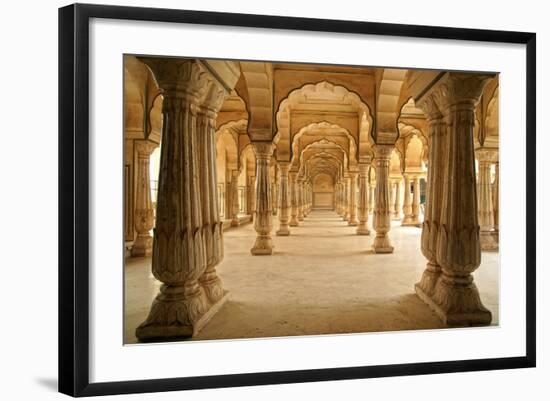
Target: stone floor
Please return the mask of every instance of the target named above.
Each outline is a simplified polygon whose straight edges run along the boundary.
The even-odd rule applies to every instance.
[[[250,256],[250,249],[254,242],[255,232],[251,223],[224,232],[225,258],[217,269],[226,289],[232,293],[229,300],[194,340],[262,337],[440,328],[445,327],[437,317],[414,293],[414,285],[420,278],[426,262],[419,247],[421,229],[414,227],[402,227],[394,221],[390,234],[395,250],[391,255],[374,254],[370,249],[373,237],[355,235],[355,227],[351,227],[332,211],[314,211],[297,227],[291,228],[291,237],[274,237],[275,248],[272,256]],[[150,258],[127,259],[125,271],[125,343],[135,343],[134,330],[145,318],[159,285],[150,272]],[[499,320],[498,302],[499,277],[498,252],[483,252],[481,265],[474,275],[483,302],[493,315],[493,324],[497,325]],[[274,219],[274,232],[279,223]],[[369,227],[373,221],[369,215]]]

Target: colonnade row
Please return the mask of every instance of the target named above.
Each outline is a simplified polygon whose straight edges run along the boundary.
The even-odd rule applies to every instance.
[[[217,199],[215,136],[215,119],[224,98],[223,87],[212,77],[203,76],[197,80],[200,68],[194,60],[177,60],[171,65],[161,64],[155,59],[144,58],[163,91],[162,149],[154,240],[152,254],[152,270],[155,277],[163,283],[147,318],[135,331],[139,339],[193,336],[224,299],[226,294],[215,268],[223,258],[222,224]],[[420,282],[415,287],[418,296],[434,309],[444,322],[455,325],[489,324],[492,315],[482,304],[472,274],[480,264],[480,227],[478,221],[473,140],[475,105],[489,76],[460,73],[447,73],[416,101],[428,118],[429,151],[425,215],[422,226],[421,249],[428,262]],[[254,225],[257,235],[251,250],[252,255],[267,255],[272,253],[273,208],[269,167],[275,145],[270,141],[252,141],[256,162]],[[373,145],[376,182],[374,191],[373,226],[376,233],[372,247],[377,254],[394,251],[388,235],[392,215],[390,195],[390,159],[394,144]],[[299,197],[312,191],[293,190],[293,173],[282,163],[280,181],[280,229],[284,230],[289,210],[288,226],[311,208],[311,202],[301,202]],[[366,221],[366,165],[359,169],[359,224]],[[356,209],[355,191],[349,190],[338,205],[350,213],[349,221]]]

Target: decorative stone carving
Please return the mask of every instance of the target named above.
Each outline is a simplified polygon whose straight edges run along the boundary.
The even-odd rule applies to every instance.
[[[389,239],[388,233],[391,227],[390,218],[390,204],[389,169],[391,154],[393,150],[393,145],[375,145],[374,148],[375,157],[374,162],[376,169],[376,180],[375,203],[373,215],[373,226],[376,232],[376,236],[373,243],[373,249],[375,253],[392,253],[394,249]]]
[[[144,341],[160,338],[189,337],[197,333],[227,297],[221,282],[216,274],[215,267],[223,258],[223,246],[222,225],[218,209],[215,162],[214,121],[225,95],[223,88],[196,60],[145,57],[139,59],[149,66],[163,94],[162,154],[159,181],[155,235],[153,243],[152,270],[155,277],[163,283],[147,318],[136,330],[137,338]]]
[[[149,172],[150,166],[150,156],[153,151],[158,145],[154,142],[146,141],[135,141],[134,144],[137,155],[137,184],[134,223],[137,237],[132,248],[132,256],[137,257],[142,257],[151,255],[152,251],[153,238],[150,233],[154,225],[154,212],[151,200],[151,195],[150,176]]]
[[[257,235],[254,246],[251,250],[252,255],[271,255],[273,246],[271,237],[272,223],[272,218],[271,189],[269,171],[269,162],[274,150],[274,145],[270,142],[252,142],[253,147],[256,157],[256,203],[254,225]]]
[[[425,292],[420,282],[415,287],[418,296],[430,305],[442,320],[448,325],[465,325],[490,324],[492,316],[482,303],[471,273],[479,267],[481,254],[476,196],[476,183],[474,167],[473,133],[475,118],[474,114],[475,106],[490,75],[459,73],[447,73],[436,84],[431,87],[418,104],[429,115],[434,116],[433,108],[438,109],[445,122],[444,134],[440,143],[434,143],[432,139],[429,163],[430,189],[440,188],[441,207],[439,216],[435,215],[433,208],[427,221],[431,221],[431,227],[424,226],[427,232],[423,232],[423,252],[429,252],[434,250],[424,246],[425,241],[433,235],[429,231],[435,228],[433,222],[438,220],[435,246],[435,260],[441,271],[431,294]],[[435,174],[439,175],[440,186],[432,178]],[[435,154],[439,154],[440,163],[436,162]],[[430,204],[433,199],[433,192],[429,197]]]
[[[370,231],[367,226],[368,218],[368,176],[369,164],[359,164],[359,202],[358,211],[359,223],[356,232],[359,235],[369,235]]]
[[[279,223],[280,221],[279,229],[276,233],[276,235],[283,236],[287,236],[290,234],[289,227],[289,219],[290,199],[289,186],[288,182],[289,178],[289,162],[279,162],[280,180],[279,203],[280,210],[279,213]]]
[[[358,224],[357,217],[357,207],[356,198],[357,190],[356,186],[357,180],[357,172],[350,172],[350,177],[348,178],[349,192],[349,214],[348,225],[352,226],[356,226]]]
[[[231,226],[234,227],[239,226],[240,223],[238,215],[239,211],[239,198],[238,188],[239,170],[232,170],[231,173],[230,194],[231,210]]]

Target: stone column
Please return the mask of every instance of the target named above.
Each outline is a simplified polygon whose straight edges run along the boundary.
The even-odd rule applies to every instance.
[[[299,225],[298,218],[298,206],[297,183],[297,172],[289,172],[290,183],[291,205],[291,218],[288,226],[294,227]]]
[[[269,168],[269,164],[274,148],[272,142],[252,142],[253,147],[256,157],[256,201],[254,215],[254,227],[257,233],[255,243],[251,250],[252,255],[271,255],[273,246],[271,237],[272,223],[272,204]]]
[[[359,200],[358,211],[359,223],[356,232],[359,235],[369,235],[370,231],[367,226],[368,218],[368,176],[369,164],[359,164]]]
[[[342,218],[345,222],[349,220],[349,188],[350,186],[349,177],[344,177],[343,184],[342,182],[343,189],[342,193],[343,195],[342,210],[343,208]]]
[[[238,188],[239,170],[231,170],[231,174],[230,193],[229,193],[231,204],[231,226],[234,227],[239,226],[240,223],[238,215],[239,211],[239,199]]]
[[[374,148],[375,157],[374,161],[376,169],[376,180],[375,201],[373,217],[373,226],[376,232],[376,236],[373,243],[373,249],[375,253],[392,253],[394,249],[389,239],[388,233],[391,227],[390,220],[390,200],[389,171],[390,159],[393,148],[393,145],[375,145]]]
[[[496,151],[487,149],[481,149],[477,151],[479,171],[478,174],[478,216],[480,228],[480,241],[482,250],[498,250],[498,244],[496,243],[493,230],[494,226],[494,218],[493,201],[491,179],[491,164],[496,159]]]
[[[395,202],[393,219],[396,220],[400,220],[401,218],[400,213],[401,207],[400,180],[396,180],[394,181],[395,191]]]
[[[304,182],[303,178],[299,178],[301,179],[297,179],[297,189],[298,209],[298,213],[297,217],[299,221],[303,221],[304,219]]]
[[[429,116],[434,116],[432,104],[442,113],[445,122],[444,133],[439,144],[432,140],[428,165],[430,178],[428,187],[431,192],[430,203],[434,205],[438,202],[432,202],[434,193],[439,188],[440,204],[440,216],[434,215],[434,210],[427,206],[428,214],[422,235],[423,253],[427,241],[426,237],[431,238],[434,232],[438,233],[435,243],[435,259],[441,270],[431,295],[422,290],[422,286],[417,283],[416,290],[419,297],[429,304],[445,323],[451,325],[470,325],[489,324],[492,318],[490,312],[482,304],[472,273],[479,267],[481,254],[476,196],[476,187],[473,139],[475,116],[475,106],[490,75],[459,73],[446,73],[424,96],[417,104],[425,110]],[[428,253],[434,249],[427,248]]]
[[[412,182],[413,180],[413,193],[411,211],[412,209],[411,225],[419,226],[420,224],[419,216],[420,210],[420,180],[418,176],[414,176]]]
[[[404,190],[403,213],[404,216],[402,221],[402,225],[405,226],[415,225],[412,212],[412,200],[410,187],[411,187],[410,183],[410,179],[408,174],[404,174]]]
[[[289,177],[289,162],[279,162],[280,179],[279,202],[279,223],[280,221],[279,229],[276,233],[276,235],[281,236],[288,236],[290,233],[289,229],[290,211],[290,200],[289,185],[288,181]]]
[[[155,233],[152,256],[152,270],[154,277],[163,283],[146,320],[136,329],[136,337],[142,341],[156,339],[190,337],[200,329],[226,298],[220,279],[216,275],[215,267],[223,258],[222,222],[218,211],[215,158],[215,117],[223,101],[225,93],[222,86],[196,60],[145,57],[139,59],[149,66],[163,94],[162,148]]]
[[[137,155],[137,180],[136,197],[134,215],[134,223],[137,237],[132,248],[132,256],[137,257],[142,257],[151,255],[152,251],[153,238],[150,233],[154,225],[154,212],[151,200],[150,172],[150,156],[158,144],[145,140],[143,141],[135,141],[134,143]]]
[[[352,226],[356,226],[358,224],[357,217],[357,203],[356,199],[357,193],[357,172],[350,172],[350,177],[348,178],[349,192],[349,214],[348,225]]]

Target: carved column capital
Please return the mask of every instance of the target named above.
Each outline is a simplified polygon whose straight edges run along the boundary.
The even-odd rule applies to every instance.
[[[135,140],[134,143],[134,147],[138,156],[143,157],[149,157],[154,150],[160,145],[155,142],[150,141],[148,140]]]
[[[262,160],[269,161],[272,155],[274,150],[274,146],[272,142],[263,142],[255,141],[253,142],[252,143],[253,148],[257,161]]]
[[[198,60],[156,57],[149,57],[138,57],[139,60],[149,67],[159,87],[162,91],[165,98],[175,98],[184,99],[194,105],[199,105],[214,113],[218,111],[222,104],[226,93],[223,87],[202,65]]]
[[[378,145],[374,145],[373,149],[375,154],[375,165],[377,166],[381,166],[385,165],[389,166],[389,164],[392,152],[394,148],[394,145],[380,145],[376,144]]]

